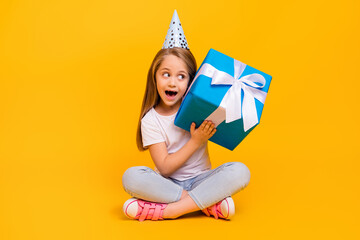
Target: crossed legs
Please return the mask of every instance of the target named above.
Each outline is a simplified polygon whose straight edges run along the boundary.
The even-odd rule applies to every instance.
[[[124,188],[131,196],[153,202],[166,203],[168,204],[164,210],[163,214],[163,218],[176,218],[185,214],[204,209],[227,197],[232,195],[247,186],[250,178],[250,172],[243,163],[228,163],[224,164],[219,167],[197,177],[193,183],[193,187],[189,192],[185,190],[179,185],[170,180],[163,177],[148,167],[133,167],[128,169],[123,176],[123,184]]]

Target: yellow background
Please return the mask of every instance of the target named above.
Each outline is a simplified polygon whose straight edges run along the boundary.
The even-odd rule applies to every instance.
[[[359,239],[359,217],[360,163],[359,124],[360,118],[358,100],[360,81],[358,74],[360,59],[360,5],[358,0],[328,1],[303,0],[299,1],[193,1],[117,1],[113,0],[73,1],[21,1],[1,0],[0,8],[0,239],[185,239],[340,239]],[[252,175],[249,186],[234,197],[237,210],[232,221],[219,221],[197,213],[174,221],[142,222],[127,220],[121,213],[122,204],[130,197],[122,190],[121,177],[126,168],[137,165],[153,166],[148,152],[138,153],[135,142],[135,133],[148,69],[155,54],[162,46],[174,9],[178,11],[189,45],[199,65],[209,49],[213,48],[273,76],[260,125],[232,152],[210,142],[210,153],[214,167],[229,161],[241,161],[249,167]]]

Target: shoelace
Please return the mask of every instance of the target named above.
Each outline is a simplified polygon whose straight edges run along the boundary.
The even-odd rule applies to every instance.
[[[139,217],[139,221],[143,221],[146,219],[157,220],[162,219],[163,212],[164,208],[165,210],[166,204],[156,203],[150,202],[146,202],[141,200],[137,200],[139,205],[142,209],[141,213]]]
[[[203,212],[208,216],[213,215],[215,219],[218,219],[219,217],[224,218],[226,217],[221,213],[220,205],[222,201],[220,201],[220,202],[213,205],[212,206],[205,209],[203,209]]]

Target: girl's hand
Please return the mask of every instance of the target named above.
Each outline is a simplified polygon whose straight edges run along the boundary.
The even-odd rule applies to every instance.
[[[216,131],[215,124],[210,121],[206,120],[196,129],[195,130],[196,125],[194,122],[191,124],[190,131],[191,135],[191,139],[200,146],[201,145],[204,143],[215,134]]]

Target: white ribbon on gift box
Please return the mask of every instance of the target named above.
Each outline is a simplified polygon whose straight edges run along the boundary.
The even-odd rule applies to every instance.
[[[218,108],[206,119],[214,122],[216,126],[225,120],[229,123],[236,120],[243,118],[245,132],[254,126],[259,123],[255,102],[255,98],[264,104],[267,93],[261,90],[265,86],[266,82],[265,78],[261,75],[256,73],[247,75],[240,78],[246,66],[246,64],[234,59],[234,77],[225,72],[218,70],[210,64],[204,63],[195,77],[193,83],[197,78],[198,76],[203,75],[212,78],[211,85],[232,85],[223,98]],[[241,89],[244,93],[243,102],[241,99]],[[225,119],[224,118],[224,108],[225,110]]]

